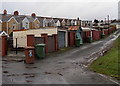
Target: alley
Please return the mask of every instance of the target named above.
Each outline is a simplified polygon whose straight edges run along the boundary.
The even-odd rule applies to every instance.
[[[100,76],[101,75],[89,70],[88,67],[86,67],[89,62],[91,59],[96,57],[88,57],[92,54],[100,50],[105,44],[111,40],[115,40],[113,39],[117,36],[116,35],[112,35],[104,39],[94,42],[90,44],[86,44],[81,46],[82,47],[72,49],[64,53],[53,55],[48,56],[45,58],[41,60],[38,60],[34,63],[36,64],[24,64],[24,62],[10,61],[3,61],[3,81],[2,79],[3,84],[115,84],[118,82],[116,81],[113,82],[113,81],[107,78]],[[110,45],[109,42],[108,44]]]

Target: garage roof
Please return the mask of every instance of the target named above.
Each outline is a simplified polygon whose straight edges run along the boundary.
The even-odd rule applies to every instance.
[[[86,31],[97,30],[92,28],[86,27],[82,27],[83,32],[84,31]]]
[[[78,30],[79,28],[79,26],[72,26],[68,27],[68,30]]]

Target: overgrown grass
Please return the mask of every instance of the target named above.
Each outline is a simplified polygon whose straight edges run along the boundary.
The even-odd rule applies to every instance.
[[[118,38],[115,42],[112,48],[103,56],[99,58],[90,65],[90,69],[96,72],[104,74],[111,76],[120,80],[120,69],[119,71],[120,67],[120,53],[119,55],[120,51],[120,37],[118,37]]]

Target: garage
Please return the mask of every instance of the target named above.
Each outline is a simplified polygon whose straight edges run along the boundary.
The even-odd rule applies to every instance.
[[[58,47],[60,48],[64,48],[65,46],[65,32],[63,31],[58,31]]]

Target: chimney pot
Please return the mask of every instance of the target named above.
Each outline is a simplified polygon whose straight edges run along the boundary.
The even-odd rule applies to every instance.
[[[7,14],[7,10],[5,9],[3,12],[4,16],[5,15]]]
[[[14,11],[14,15],[19,15],[19,12],[18,11]]]
[[[32,13],[31,16],[34,17],[37,15],[34,13]]]

